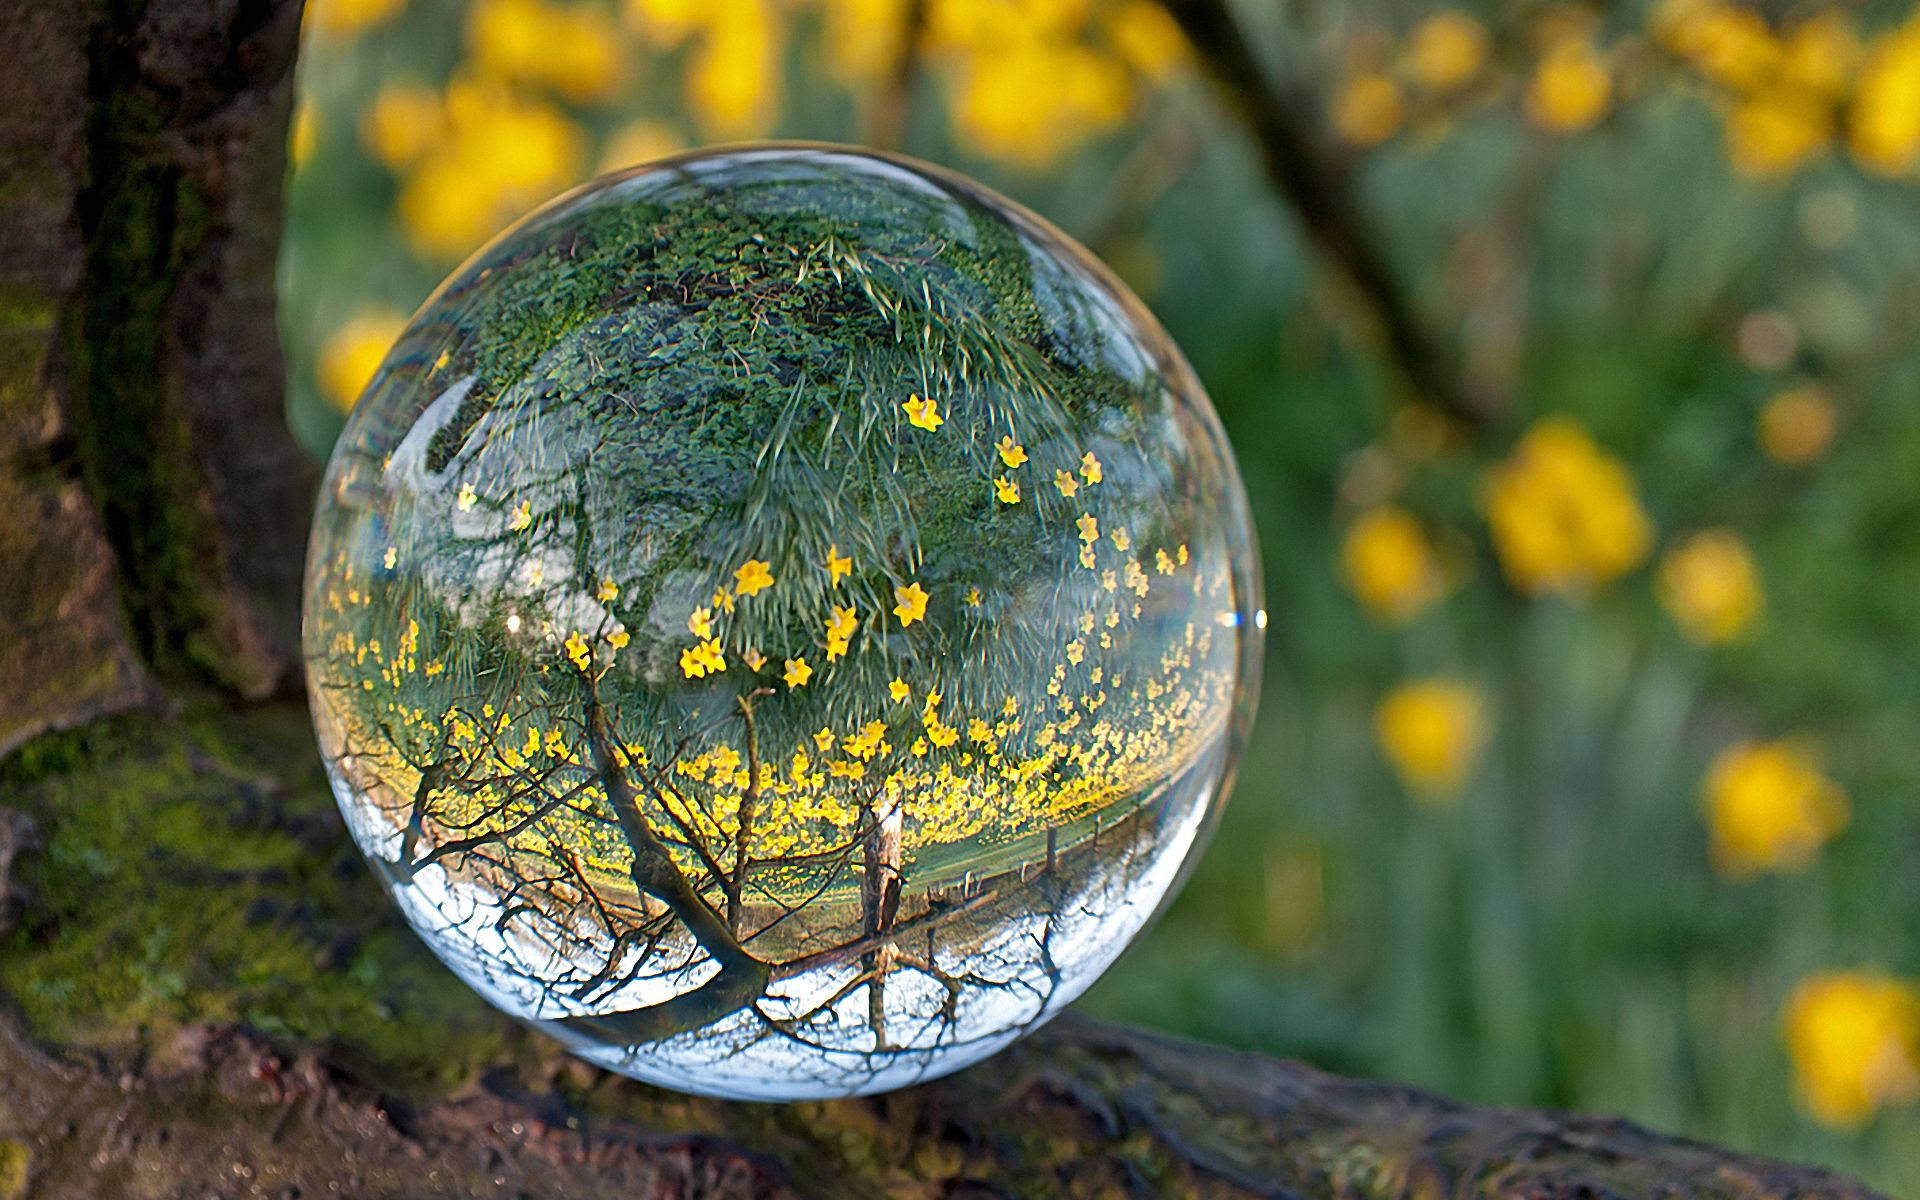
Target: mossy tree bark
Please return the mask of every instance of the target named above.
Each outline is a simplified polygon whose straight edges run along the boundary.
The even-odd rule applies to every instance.
[[[1336,1079],[1306,1068],[1067,1018],[995,1060],[951,1079],[877,1099],[778,1107],[722,1104],[667,1094],[590,1070],[484,1010],[396,927],[333,816],[291,698],[294,599],[311,474],[286,432],[270,290],[299,4],[286,0],[0,0],[0,290],[0,910],[0,1198],[144,1196],[988,1195],[1869,1197],[1851,1181],[1577,1116],[1465,1108],[1406,1088]]]

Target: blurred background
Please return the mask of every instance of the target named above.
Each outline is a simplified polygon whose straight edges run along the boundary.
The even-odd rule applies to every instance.
[[[1407,1080],[1475,1101],[1619,1112],[1664,1129],[1847,1169],[1898,1195],[1920,1195],[1920,134],[1920,13],[1898,4],[1687,0],[1601,5],[1302,0],[1235,7],[1185,3],[1196,41],[1154,0],[309,0],[281,282],[294,428],[318,457],[411,308],[464,256],[529,207],[590,176],[694,144],[771,136],[886,144],[969,173],[1025,202],[1091,246],[1152,305],[1201,373],[1237,447],[1261,531],[1271,624],[1264,709],[1222,831],[1174,908],[1086,1002],[1094,1012],[1351,1073]]]

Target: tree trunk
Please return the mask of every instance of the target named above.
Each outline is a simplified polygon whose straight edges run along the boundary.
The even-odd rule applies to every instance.
[[[312,473],[287,434],[271,299],[285,133],[299,13],[294,0],[0,0],[0,289],[0,806],[0,1044],[0,1199],[123,1196],[814,1196],[975,1195],[1868,1197],[1857,1183],[1579,1116],[1466,1108],[1399,1086],[1343,1081],[1303,1067],[1065,1018],[1004,1055],[950,1079],[876,1099],[770,1108],[677,1097],[592,1070],[479,1008],[380,907],[318,780],[299,707],[280,694],[292,680],[295,595]],[[173,933],[221,928],[218,942]]]

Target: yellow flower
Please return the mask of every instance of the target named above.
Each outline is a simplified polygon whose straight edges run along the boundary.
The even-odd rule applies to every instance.
[[[711,673],[718,673],[725,670],[726,662],[718,641],[714,639],[706,639],[697,645],[683,651],[680,657],[680,665],[686,677],[699,678]]]
[[[1718,755],[1705,780],[1703,797],[1709,826],[1712,857],[1716,868],[1732,878],[1745,879],[1767,871],[1798,871],[1811,864],[1820,848],[1848,825],[1851,807],[1845,791],[1821,774],[1813,757],[1804,747],[1788,741],[1736,743]]]
[[[835,743],[836,737],[830,729],[824,726],[811,736],[819,752],[823,754],[828,753]]]
[[[827,654],[829,662],[844,655],[857,628],[857,616],[854,606],[835,606],[826,624]]]
[[[343,40],[390,19],[404,7],[406,0],[313,0],[304,7],[303,30],[325,39]]]
[[[609,134],[600,157],[599,170],[603,173],[648,163],[675,153],[685,148],[685,141],[679,133],[663,122],[643,117],[624,124]]]
[[[1806,978],[1794,991],[1782,1012],[1782,1027],[1802,1104],[1823,1124],[1845,1131],[1859,1127],[1884,1107],[1920,1100],[1920,987],[1877,971],[1831,971]]]
[[[545,86],[578,104],[605,99],[620,81],[620,45],[612,19],[601,9],[590,4],[550,5],[541,0],[476,0],[468,9],[467,39],[474,64],[487,75],[519,83]]]
[[[572,631],[564,643],[564,648],[568,658],[573,662],[576,667],[584,671],[589,667],[590,655],[587,644],[577,631]]]
[[[619,592],[618,584],[614,580],[609,579],[601,581],[596,590],[596,598],[602,603],[610,603],[617,599]]]
[[[1098,519],[1089,513],[1084,513],[1075,520],[1080,540],[1090,546],[1099,540]]]
[[[1022,446],[1015,442],[1009,434],[1001,438],[996,448],[1001,459],[1006,467],[1010,469],[1017,468],[1028,460],[1028,455]]]
[[[905,702],[910,696],[910,687],[900,677],[896,677],[889,682],[889,692],[892,700],[896,702]]]
[[[836,545],[830,545],[825,566],[830,575],[830,586],[836,586],[851,573],[852,566],[850,557],[840,554]]]
[[[1429,16],[1415,27],[1408,41],[1407,64],[1414,78],[1429,91],[1441,93],[1454,91],[1473,80],[1483,68],[1489,55],[1491,40],[1485,27],[1473,17],[1461,11],[1448,9]]]
[[[368,309],[354,316],[327,340],[320,352],[316,372],[319,389],[325,399],[341,412],[350,410],[373,377],[388,351],[405,328],[406,318],[396,311],[385,309]]]
[[[631,641],[630,634],[623,628],[617,628],[605,636],[607,641],[615,650],[624,648]]]
[[[1702,643],[1723,643],[1737,638],[1751,626],[1762,607],[1763,599],[1758,570],[1744,542],[1730,530],[1716,529],[1695,534],[1668,552],[1661,565],[1658,588],[1659,599],[1687,635]]]
[[[1348,529],[1342,545],[1342,572],[1348,588],[1372,614],[1388,622],[1406,622],[1437,600],[1443,591],[1440,571],[1425,534],[1413,516],[1400,508],[1384,505],[1361,514]],[[1162,573],[1171,571],[1171,561],[1162,554]]]
[[[708,607],[700,607],[693,610],[688,619],[687,628],[695,637],[703,640],[712,637],[713,611]]]
[[[1090,484],[1100,484],[1103,479],[1103,471],[1102,464],[1092,452],[1086,452],[1082,458],[1080,468],[1081,476]]]
[[[1523,591],[1572,593],[1613,580],[1640,563],[1651,548],[1652,530],[1624,464],[1601,450],[1578,423],[1566,417],[1550,417],[1535,424],[1517,445],[1510,459],[1488,473],[1483,499],[1496,549],[1508,578]]]
[[[1573,133],[1593,126],[1606,113],[1613,85],[1609,69],[1593,45],[1582,37],[1560,37],[1545,51],[1526,92],[1526,108],[1536,125],[1551,133]]]
[[[1737,171],[1762,180],[1787,175],[1828,145],[1833,133],[1833,117],[1830,105],[1789,91],[1765,91],[1736,103],[1725,119],[1728,158]]]
[[[531,516],[530,501],[522,500],[514,509],[511,515],[509,524],[510,530],[519,531],[528,528],[532,522]]]
[[[716,609],[728,613],[735,612],[735,598],[732,591],[724,587],[720,587],[715,590],[711,602],[711,606]]]
[[[395,567],[397,560],[397,547],[389,545],[386,549],[383,559],[383,565],[385,569],[391,570]]]
[[[1476,762],[1486,734],[1483,701],[1477,689],[1465,683],[1442,679],[1430,679],[1399,685],[1380,702],[1374,714],[1375,733],[1382,750],[1410,793],[1423,802],[1440,804],[1460,790]]]
[[[1123,526],[1110,531],[1110,539],[1117,550],[1124,552],[1130,550],[1131,540],[1129,531]]]
[[[774,579],[770,570],[770,563],[756,559],[750,559],[735,571],[736,591],[741,597],[751,596],[773,585]]]
[[[781,44],[778,18],[768,0],[732,0],[709,6],[703,18],[707,24],[706,36],[689,59],[684,76],[685,101],[705,132],[715,138],[741,139],[765,135],[777,116],[778,90],[781,78]]]
[[[1807,383],[1784,390],[1769,400],[1760,413],[1757,431],[1760,445],[1768,456],[1786,465],[1804,465],[1819,457],[1831,442],[1836,426],[1835,411],[1830,394],[1817,384]]]
[[[981,590],[978,586],[972,586],[968,590],[964,598],[967,605],[971,607],[980,607],[983,602],[983,596]]]
[[[1105,10],[1107,39],[1122,59],[1150,82],[1163,83],[1188,61],[1189,48],[1183,34],[1163,5],[1152,0],[1123,0]]]
[[[895,587],[897,604],[893,610],[899,619],[903,628],[924,617],[929,596],[916,580],[905,587]]]
[[[751,647],[743,653],[742,658],[750,670],[758,672],[765,664],[768,658],[756,647]]]
[[[362,116],[359,126],[360,139],[376,159],[391,170],[399,170],[418,160],[441,135],[442,110],[439,96],[430,89],[416,85],[395,83],[383,86]]]
[[[477,493],[470,482],[462,482],[456,496],[456,508],[461,512],[469,511],[474,507],[477,501]]]
[[[949,101],[949,122],[960,138],[979,153],[1029,169],[1045,167],[1088,138],[1122,123],[1133,99],[1133,86],[1124,63],[1075,39],[1035,37],[1029,33],[967,55]]]
[[[785,660],[783,679],[790,688],[796,688],[804,685],[810,680],[813,670],[804,657]]]
[[[1054,484],[1063,497],[1071,498],[1076,495],[1080,485],[1077,479],[1071,474],[1064,470],[1056,470]]]
[[[1351,144],[1364,147],[1377,145],[1392,137],[1400,127],[1405,117],[1405,102],[1399,85],[1387,75],[1373,71],[1363,71],[1346,79],[1335,94],[1331,107],[1331,120],[1338,135]]]
[[[912,426],[931,431],[936,430],[944,423],[945,418],[939,414],[937,401],[922,398],[914,392],[902,405]]]
[[[1004,477],[996,477],[993,481],[994,491],[999,502],[1006,504],[1018,504],[1020,500],[1020,490],[1018,482]]]
[[[1855,158],[1870,169],[1892,177],[1907,174],[1920,159],[1920,19],[1911,19],[1880,37],[1871,46],[1854,82],[1854,93],[1848,109],[1848,143]]]

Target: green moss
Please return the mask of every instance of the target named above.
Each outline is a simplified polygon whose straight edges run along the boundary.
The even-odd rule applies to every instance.
[[[25,1194],[32,1158],[31,1149],[21,1142],[11,1139],[0,1140],[0,1200],[16,1200]]]
[[[106,1046],[136,1045],[191,1021],[235,1021],[276,1036],[334,1045],[346,1059],[374,1066],[406,1087],[446,1085],[522,1043],[516,1032],[424,951],[381,896],[341,826],[315,762],[304,712],[285,706],[243,716],[214,711],[190,713],[174,723],[134,717],[35,740],[0,765],[10,801],[28,811],[42,828],[45,848],[16,867],[35,904],[19,927],[0,940],[0,989],[40,1037],[63,1043]]]

